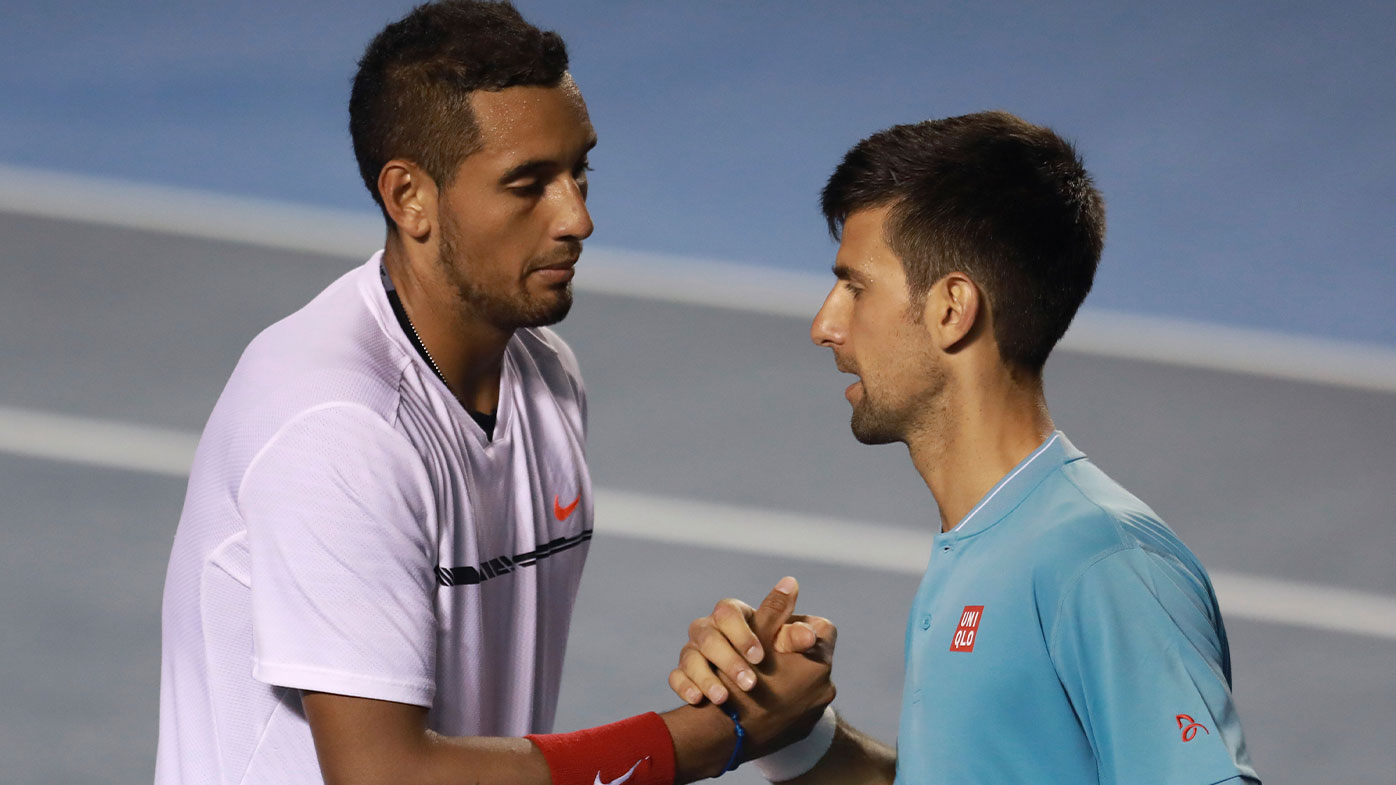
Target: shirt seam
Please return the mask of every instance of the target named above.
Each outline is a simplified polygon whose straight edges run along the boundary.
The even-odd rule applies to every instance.
[[[225,548],[229,547],[239,536],[246,537],[246,529],[243,528],[220,541],[209,553],[203,562],[205,569],[212,568],[226,575],[245,588],[251,589],[250,575],[245,577],[234,573],[228,566],[220,561],[220,557]]]
[[[251,753],[238,781],[240,785],[246,785],[248,774],[257,758],[257,754],[265,742],[275,720],[278,715],[286,710],[285,698],[278,700],[272,711],[269,713]]]
[[[234,497],[234,503],[239,515],[245,518],[242,512],[242,497],[249,479],[269,450],[280,441],[292,427],[318,413],[332,409],[341,408],[349,410],[361,411],[370,415],[370,420],[386,429],[394,438],[402,440],[411,449],[411,443],[400,433],[379,413],[361,403],[350,401],[330,401],[314,405],[297,413],[281,425],[256,452],[243,472]]]
[[[1058,638],[1060,623],[1067,597],[1087,572],[1103,561],[1118,554],[1131,550],[1130,546],[1120,544],[1106,552],[1098,554],[1091,560],[1083,566],[1064,584],[1061,595],[1054,610],[1052,628],[1048,636],[1049,646],[1048,653],[1055,666],[1056,662],[1055,653],[1058,647]]]
[[[1066,601],[1071,592],[1087,572],[1103,561],[1119,553],[1135,549],[1139,546],[1121,541],[1110,548],[1097,554],[1075,572],[1064,584],[1053,612],[1052,627],[1048,637],[1049,645],[1049,657],[1055,651],[1060,621]],[[1088,494],[1069,476],[1063,472],[1062,476],[1083,499],[1109,520],[1118,538],[1120,537],[1119,520]]]

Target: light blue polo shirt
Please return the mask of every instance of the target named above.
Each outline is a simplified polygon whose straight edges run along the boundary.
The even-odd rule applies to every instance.
[[[910,612],[905,645],[906,670],[899,730],[897,779],[898,785],[1027,783],[1211,785],[1255,777],[1231,695],[1229,648],[1213,588],[1201,564],[1154,512],[1095,467],[1057,431],[994,487],[955,529],[935,536],[932,556]]]

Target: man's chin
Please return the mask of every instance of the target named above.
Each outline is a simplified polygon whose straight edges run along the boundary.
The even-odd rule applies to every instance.
[[[868,445],[877,445],[888,444],[903,441],[900,433],[888,423],[884,422],[864,411],[855,409],[850,423],[852,432],[856,439],[861,443]]]
[[[570,283],[558,289],[546,292],[532,301],[526,314],[522,314],[518,327],[535,327],[548,326],[562,321],[569,313],[573,303]]]

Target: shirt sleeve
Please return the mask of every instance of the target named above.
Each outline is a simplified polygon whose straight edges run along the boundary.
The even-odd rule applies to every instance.
[[[433,700],[436,640],[434,560],[436,519],[430,486],[422,462],[407,440],[376,414],[355,404],[325,406],[305,413],[288,423],[254,459],[239,490],[238,503],[246,524],[252,568],[253,676],[267,684],[429,706]]]
[[[1052,660],[1092,747],[1098,766],[1100,783],[1140,785],[1151,783],[1211,785],[1242,777],[1258,781],[1248,758],[1224,663],[1228,656],[1207,589],[1201,579],[1174,561],[1136,548],[1117,551],[1089,565],[1062,593],[1049,643]]]

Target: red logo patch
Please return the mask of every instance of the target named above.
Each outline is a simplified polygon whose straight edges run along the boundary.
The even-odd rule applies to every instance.
[[[984,606],[966,606],[963,611],[954,635],[950,649],[951,652],[972,652],[977,634],[977,628],[981,619]]]
[[[555,517],[558,521],[563,521],[575,510],[580,500],[580,490],[577,496],[570,504],[564,506],[560,504],[560,496],[555,495],[554,506],[553,510]]]
[[[1175,718],[1182,733],[1181,737],[1183,742],[1189,742],[1194,739],[1199,728],[1210,736],[1210,731],[1204,726],[1194,720],[1191,716],[1184,714],[1178,714]]]

